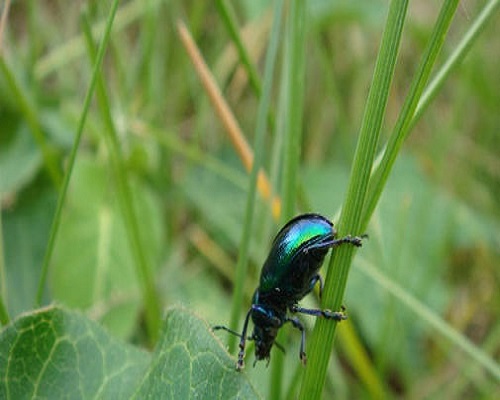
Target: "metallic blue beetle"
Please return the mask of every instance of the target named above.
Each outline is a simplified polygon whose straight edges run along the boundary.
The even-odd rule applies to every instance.
[[[347,318],[343,312],[333,312],[329,310],[307,309],[298,306],[298,301],[311,292],[316,284],[320,282],[320,297],[323,287],[323,282],[318,272],[329,249],[345,243],[360,247],[364,236],[358,237],[348,236],[336,239],[337,232],[330,221],[321,215],[312,213],[297,216],[287,223],[276,236],[269,254],[265,262],[261,273],[259,286],[254,293],[251,307],[246,316],[241,334],[235,332],[224,326],[217,326],[213,329],[223,329],[240,337],[238,360],[236,368],[242,370],[244,363],[244,358],[246,339],[255,341],[255,361],[267,359],[269,363],[271,349],[275,341],[278,331],[285,323],[289,322],[301,332],[300,358],[302,362],[306,364],[305,343],[305,328],[297,317],[289,316],[286,312],[297,313],[302,313],[340,321]],[[250,317],[254,325],[253,333],[247,338],[247,331]]]

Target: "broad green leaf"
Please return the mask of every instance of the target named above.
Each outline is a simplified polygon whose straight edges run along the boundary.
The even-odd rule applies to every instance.
[[[168,311],[165,320],[162,334],[156,349],[150,366],[134,397],[136,399],[150,398],[155,399],[252,399],[260,397],[247,379],[246,374],[235,370],[235,360],[230,357],[209,331],[207,324],[195,316],[178,307]]]
[[[62,221],[56,244],[50,280],[54,298],[70,306],[86,310],[96,318],[102,320],[107,328],[120,337],[127,337],[133,328],[141,302],[139,287],[127,234],[112,175],[104,163],[90,159],[83,159],[76,164]],[[162,239],[162,220],[158,205],[143,185],[135,184],[133,188],[136,211],[141,224],[141,232],[142,242],[151,261],[151,265],[158,265]]]
[[[207,324],[197,317],[180,308],[171,309],[167,313],[161,338],[152,357],[146,352],[115,339],[100,326],[79,313],[56,306],[51,306],[20,317],[0,333],[0,398],[18,400],[36,398],[106,399],[151,398],[155,399],[224,398],[256,399],[260,397],[249,383],[246,374],[235,371],[235,360],[231,358],[211,333]]]
[[[65,310],[56,306],[51,306],[20,317],[4,330],[0,335],[0,398],[17,400],[37,398],[51,398],[92,399],[96,398],[115,399],[124,399],[129,398],[146,368],[150,357],[147,353],[113,339],[104,329],[77,312]]]

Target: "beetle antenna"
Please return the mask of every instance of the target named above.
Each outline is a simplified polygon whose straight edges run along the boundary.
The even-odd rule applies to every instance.
[[[225,326],[221,325],[218,325],[211,327],[212,331],[221,330],[223,330],[232,334],[240,338],[241,340],[242,335],[239,333]],[[251,341],[255,339],[251,336],[249,336],[245,339]]]
[[[228,332],[240,338],[241,338],[241,334],[225,326],[221,325],[216,325],[211,328],[213,332],[214,331],[219,330],[223,330]]]

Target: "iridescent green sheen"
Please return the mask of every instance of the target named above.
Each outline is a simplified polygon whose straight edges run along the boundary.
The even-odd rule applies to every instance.
[[[335,232],[332,223],[322,216],[315,214],[306,214],[292,220],[283,227],[274,240],[271,250],[263,267],[260,284],[261,293],[275,288],[287,290],[288,288],[282,286],[287,284],[289,280],[285,278],[290,275],[302,274],[303,263],[296,262],[298,257],[303,256],[303,251],[305,247],[317,242],[326,240],[333,239]],[[321,262],[319,262],[317,267],[318,269]],[[293,269],[298,269],[295,273]]]
[[[283,253],[283,260],[286,262],[291,260],[297,251],[310,241],[316,238],[322,238],[332,235],[332,226],[324,221],[322,220],[303,220],[289,228],[280,238],[282,244],[280,247]]]

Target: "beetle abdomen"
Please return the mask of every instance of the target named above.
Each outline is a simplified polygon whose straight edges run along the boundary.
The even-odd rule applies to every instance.
[[[301,295],[304,287],[308,287],[308,283],[320,267],[329,248],[317,248],[309,252],[308,248],[312,245],[333,239],[336,233],[331,222],[323,216],[316,214],[304,214],[293,219],[280,230],[273,242],[272,247],[263,267],[259,286],[261,293],[280,291],[290,296],[294,293]]]

